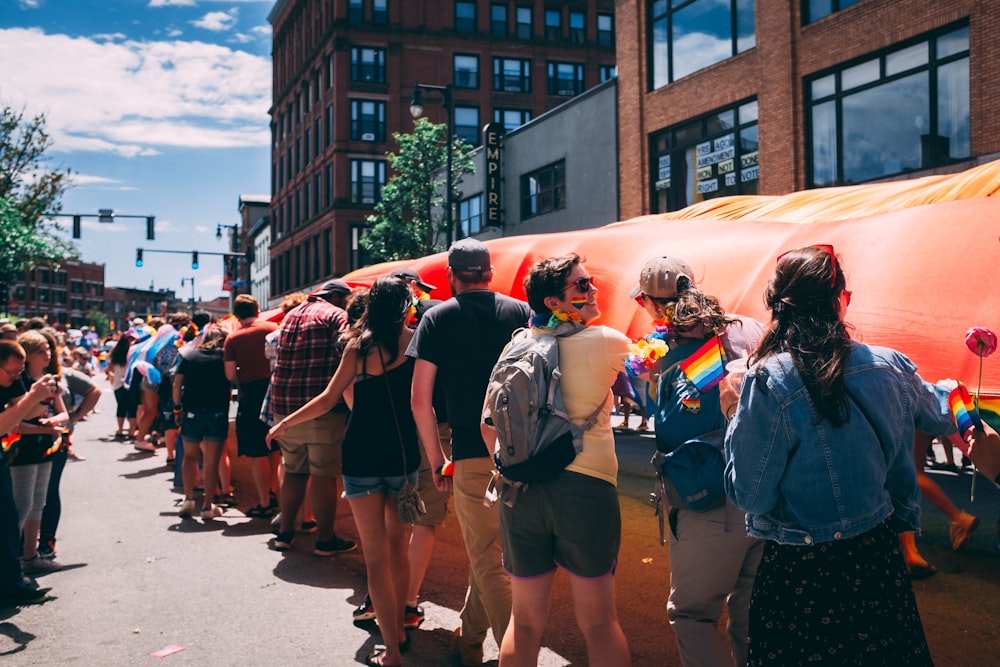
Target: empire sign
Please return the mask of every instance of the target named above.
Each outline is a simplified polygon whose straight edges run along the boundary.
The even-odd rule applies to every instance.
[[[503,226],[502,217],[501,192],[502,181],[501,174],[501,161],[502,137],[505,131],[502,125],[498,123],[490,123],[484,127],[483,131],[485,155],[485,212],[484,221],[487,226],[499,227]]]

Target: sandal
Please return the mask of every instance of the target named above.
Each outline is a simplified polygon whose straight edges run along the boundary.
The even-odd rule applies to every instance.
[[[258,504],[246,511],[246,516],[253,518],[269,518],[273,513],[273,509],[269,507]]]
[[[377,650],[366,657],[365,664],[374,667],[390,667],[387,663],[383,662],[385,651],[383,650]]]

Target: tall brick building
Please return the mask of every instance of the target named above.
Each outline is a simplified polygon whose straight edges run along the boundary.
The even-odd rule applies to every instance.
[[[619,0],[616,4],[619,82],[619,171],[622,218],[677,209],[704,199],[733,194],[784,194],[795,190],[956,171],[1000,157],[1000,13],[996,2],[976,0],[804,0],[781,2],[742,0]]]
[[[395,149],[391,133],[412,130],[409,103],[413,84],[452,85],[455,133],[476,145],[483,125],[495,121],[513,129],[615,74],[614,0],[278,0],[268,17],[273,29],[272,183],[270,288],[272,297],[307,288],[367,263],[358,243],[365,221],[389,176],[384,154]],[[446,114],[435,93],[425,94],[425,114],[434,122],[445,122]]]

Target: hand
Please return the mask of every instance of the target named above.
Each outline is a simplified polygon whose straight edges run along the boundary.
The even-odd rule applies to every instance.
[[[266,436],[266,441],[269,446],[274,439],[279,439],[287,432],[288,426],[284,419],[270,428]]]
[[[968,456],[976,466],[987,478],[995,483],[1000,475],[1000,436],[985,420],[981,428],[970,429],[966,436],[966,438],[970,445]]]
[[[453,478],[451,477],[441,475],[435,472],[436,473],[432,473],[434,485],[441,493],[450,494],[453,490]]]

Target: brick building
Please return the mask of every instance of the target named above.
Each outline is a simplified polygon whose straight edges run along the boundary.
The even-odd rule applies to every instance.
[[[56,264],[40,264],[26,272],[23,280],[12,284],[8,311],[19,318],[44,317],[55,326],[78,327],[88,323],[87,314],[92,308],[104,310],[105,289],[104,285],[105,265],[84,262],[73,259],[68,259]]]
[[[383,154],[395,149],[391,133],[411,131],[409,104],[413,84],[451,85],[455,134],[478,145],[480,127],[495,120],[512,129],[615,75],[614,0],[473,0],[278,0],[268,17],[273,29],[272,174],[270,290],[272,297],[309,287],[367,263],[358,243],[365,221],[390,174]],[[436,93],[425,95],[425,113],[434,123],[447,120]]]
[[[135,288],[108,286],[104,292],[105,303],[104,312],[117,330],[123,331],[129,328],[132,319],[139,317],[146,319],[150,317],[165,317],[170,313],[179,310],[188,310],[191,305],[178,300],[174,291],[170,289],[146,290]]]
[[[741,0],[622,0],[616,3],[619,81],[619,171],[622,218],[672,210],[712,197],[741,194],[782,194],[802,189],[959,171],[998,157],[1000,142],[1000,13],[995,2],[968,0],[796,0],[789,2]]]

